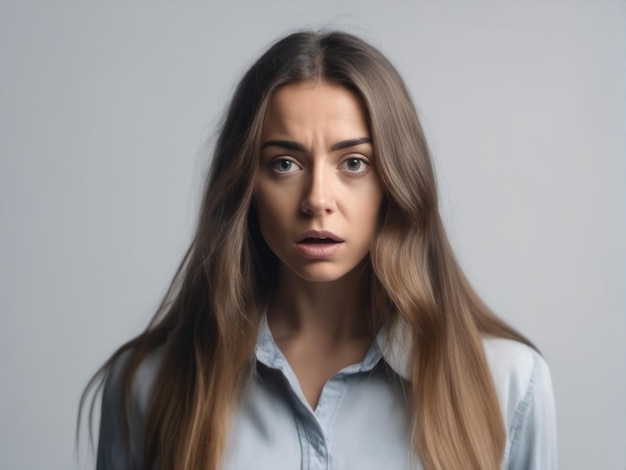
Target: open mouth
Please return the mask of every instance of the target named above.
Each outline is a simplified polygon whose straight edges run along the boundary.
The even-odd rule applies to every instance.
[[[296,244],[297,251],[306,258],[317,259],[329,258],[342,249],[344,242],[342,238],[328,231],[322,231],[310,230],[301,234]]]
[[[307,237],[297,243],[308,244],[327,244],[340,243],[339,241],[328,237],[318,237],[320,238],[312,237]]]
[[[345,241],[340,237],[331,232],[324,230],[308,230],[300,235],[299,240],[296,242],[299,244],[326,244],[341,243]]]

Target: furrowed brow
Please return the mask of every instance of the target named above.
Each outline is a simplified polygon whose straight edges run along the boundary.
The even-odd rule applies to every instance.
[[[372,142],[371,138],[367,137],[363,137],[359,138],[351,139],[342,141],[332,145],[330,149],[331,151],[335,151],[367,143],[371,144]]]
[[[263,143],[261,147],[263,149],[269,146],[275,146],[287,149],[296,151],[305,152],[306,148],[303,145],[293,141],[274,140],[270,140]]]

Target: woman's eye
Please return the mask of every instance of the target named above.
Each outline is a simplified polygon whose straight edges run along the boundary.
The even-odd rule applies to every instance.
[[[342,163],[341,167],[351,173],[355,173],[359,174],[364,173],[368,170],[368,163],[364,159],[356,157],[346,159]]]
[[[278,159],[272,162],[271,167],[273,170],[279,173],[289,173],[300,169],[300,166],[293,161],[288,159]]]

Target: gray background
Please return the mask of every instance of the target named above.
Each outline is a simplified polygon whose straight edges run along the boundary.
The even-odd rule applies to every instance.
[[[0,468],[13,470],[91,468],[85,440],[77,463],[73,441],[78,397],[88,378],[115,348],[146,325],[189,241],[214,127],[241,73],[272,40],[297,27],[341,27],[368,39],[391,58],[406,80],[420,112],[437,167],[446,225],[463,267],[481,295],[500,314],[535,341],[551,366],[557,403],[560,459],[562,469],[624,469],[625,325],[625,86],[625,3],[613,1],[558,2],[293,2],[230,2],[0,3]]]

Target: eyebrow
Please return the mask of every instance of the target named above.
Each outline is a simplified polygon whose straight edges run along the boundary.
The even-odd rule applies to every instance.
[[[372,142],[371,138],[367,137],[358,138],[342,141],[332,145],[330,150],[333,151],[347,148],[367,143],[371,144]]]
[[[291,150],[305,152],[306,148],[301,144],[295,141],[275,140],[270,140],[262,143],[261,149],[270,146],[275,146],[285,148]],[[333,144],[330,149],[331,151],[335,151],[367,143],[371,144],[372,142],[371,137],[359,137],[361,138],[350,139]]]

